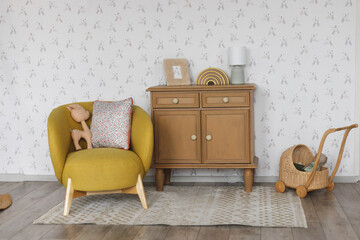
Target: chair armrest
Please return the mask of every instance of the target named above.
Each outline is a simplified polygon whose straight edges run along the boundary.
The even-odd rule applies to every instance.
[[[153,128],[152,122],[149,115],[145,111],[139,107],[134,105],[133,107],[132,120],[130,140],[131,148],[142,160],[145,172],[145,177],[150,167],[152,158],[153,150],[154,143]]]
[[[64,105],[53,110],[49,115],[47,124],[48,130],[48,140],[51,158],[55,173],[56,176],[59,182],[63,184],[62,181],[62,177],[63,169],[65,164],[66,158],[70,148],[71,142],[70,126],[67,114],[68,114],[68,111]]]

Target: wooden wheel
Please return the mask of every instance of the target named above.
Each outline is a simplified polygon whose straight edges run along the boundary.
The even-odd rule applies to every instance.
[[[305,198],[307,194],[307,190],[306,190],[305,186],[301,185],[297,187],[296,190],[297,195],[301,198]]]
[[[330,182],[328,186],[325,188],[329,191],[332,191],[334,188],[334,182]]]
[[[278,183],[277,181],[275,187],[277,192],[282,193],[285,191],[286,187],[284,183],[285,182],[283,182],[279,180]]]

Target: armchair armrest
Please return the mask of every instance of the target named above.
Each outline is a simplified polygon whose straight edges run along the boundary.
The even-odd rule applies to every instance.
[[[153,130],[153,126],[150,117],[144,110],[137,106],[133,105],[132,122],[130,139],[131,149],[140,157],[142,161],[144,166],[145,174],[146,175],[150,167],[152,159],[153,149],[154,143]]]
[[[48,139],[51,159],[54,168],[55,174],[59,182],[63,184],[62,181],[62,175],[67,155],[69,151],[71,143],[70,126],[67,114],[68,114],[68,111],[64,105],[53,110],[49,115],[47,124],[48,130]]]

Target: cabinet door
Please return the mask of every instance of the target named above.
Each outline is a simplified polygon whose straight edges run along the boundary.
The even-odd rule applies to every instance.
[[[202,147],[203,155],[203,163],[250,163],[250,140],[249,117],[249,110],[230,110],[216,110],[202,111],[202,139],[203,143]]]
[[[156,154],[155,159],[156,163],[201,163],[201,150],[200,111],[192,111],[178,110],[174,111],[168,110],[156,110],[154,115],[155,125],[155,152]]]

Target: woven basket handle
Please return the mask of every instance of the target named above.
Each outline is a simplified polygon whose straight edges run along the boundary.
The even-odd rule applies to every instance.
[[[317,154],[315,160],[315,164],[311,174],[305,185],[305,188],[308,188],[312,181],[316,172],[317,168],[319,164],[320,158],[325,141],[327,137],[330,133],[333,133],[339,131],[346,130],[343,137],[342,142],[338,156],[336,165],[329,179],[328,183],[331,184],[332,181],[339,167],[342,157],[346,140],[350,131],[354,128],[358,128],[358,124],[355,124],[345,127],[328,129],[324,134],[321,140]]]

